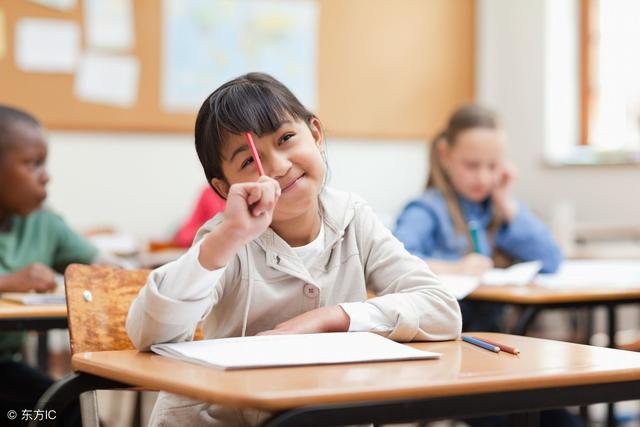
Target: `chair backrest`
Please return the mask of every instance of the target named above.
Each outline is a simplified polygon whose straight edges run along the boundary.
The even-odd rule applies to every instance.
[[[65,282],[68,317],[72,353],[95,351],[133,349],[134,347],[127,335],[125,328],[125,320],[131,303],[145,283],[150,270],[129,270],[107,267],[72,264],[65,270]]]

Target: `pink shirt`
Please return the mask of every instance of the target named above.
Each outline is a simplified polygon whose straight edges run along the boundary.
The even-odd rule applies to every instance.
[[[208,220],[218,213],[223,211],[225,207],[225,200],[215,193],[212,188],[206,187],[201,193],[195,208],[187,222],[183,224],[174,236],[174,241],[176,245],[183,247],[190,247],[198,229]]]

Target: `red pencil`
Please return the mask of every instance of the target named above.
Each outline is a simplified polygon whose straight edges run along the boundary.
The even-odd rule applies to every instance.
[[[476,338],[481,340],[492,345],[499,347],[501,351],[504,351],[512,354],[517,355],[521,352],[520,351],[519,349],[511,346],[499,343],[489,339],[476,337]]]
[[[252,136],[250,132],[246,132],[245,135],[252,155],[256,164],[256,166],[258,170],[259,176],[263,176],[264,174],[264,170],[254,142]]]

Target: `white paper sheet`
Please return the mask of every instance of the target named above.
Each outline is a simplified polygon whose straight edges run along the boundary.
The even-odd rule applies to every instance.
[[[76,0],[31,0],[31,2],[53,9],[67,12],[73,10],[76,6]]]
[[[472,292],[481,284],[489,286],[505,286],[509,285],[516,286],[521,286],[529,284],[533,282],[542,265],[540,261],[533,261],[531,262],[519,263],[505,269],[490,269],[480,278],[473,276],[451,274],[439,275],[440,280],[455,297],[460,300],[464,298]]]
[[[8,292],[0,293],[0,298],[3,299],[28,305],[48,304],[57,305],[65,304],[66,300],[65,297],[64,276],[60,274],[55,274],[55,280],[57,287],[52,291],[48,293],[22,292]]]
[[[523,286],[531,283],[541,269],[542,265],[540,261],[519,263],[504,269],[491,269],[484,274],[481,279],[481,284],[491,286],[505,286],[510,285],[519,286]]]
[[[0,298],[10,301],[17,302],[27,305],[61,305],[66,303],[65,294],[48,294],[26,293],[0,293]]]
[[[441,357],[439,353],[421,351],[395,342],[372,333],[364,332],[258,336],[172,343],[151,345],[151,350],[160,355],[222,369],[232,369],[349,363],[373,361],[408,360],[413,359],[433,359]]]
[[[75,95],[81,100],[90,102],[116,106],[124,108],[130,107],[136,102],[138,94],[139,62],[133,55],[115,55],[89,52],[81,58],[75,80]]]
[[[80,45],[80,32],[77,24],[70,21],[54,19],[41,19],[27,18],[19,20],[16,24],[15,47],[15,60],[19,70],[31,72],[56,73],[73,73],[78,60]]]
[[[134,46],[134,34],[133,9],[131,0],[84,0],[83,6],[85,21],[86,43],[89,48],[97,48],[111,50],[131,50]]]
[[[634,260],[572,260],[563,262],[559,270],[556,274],[539,274],[535,280],[535,284],[544,287],[558,289],[603,288],[640,288],[640,261]]]
[[[447,274],[445,275],[438,275],[439,278],[444,285],[449,291],[449,292],[459,300],[463,299],[479,286],[480,282],[479,277],[462,275]]]

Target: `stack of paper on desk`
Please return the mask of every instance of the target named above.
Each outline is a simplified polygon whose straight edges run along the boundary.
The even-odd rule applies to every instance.
[[[640,261],[634,260],[571,260],[563,262],[559,270],[556,274],[540,274],[535,280],[536,285],[557,289],[596,288],[640,288]]]
[[[514,285],[519,286],[530,284],[539,272],[542,267],[542,263],[539,261],[534,261],[530,262],[527,262],[515,264],[505,269],[491,269],[484,274],[479,282],[483,285],[496,286]]]
[[[363,362],[420,359],[433,359],[441,357],[438,353],[421,351],[395,342],[372,333],[363,332],[318,334],[253,336],[238,338],[228,338],[152,345],[151,350],[159,355],[222,369],[232,369],[332,364]]]
[[[542,265],[540,261],[533,261],[531,262],[519,263],[505,269],[490,269],[480,278],[473,276],[449,274],[443,275],[439,275],[440,280],[457,299],[462,299],[471,293],[477,287],[481,284],[489,286],[504,286],[508,285],[521,286],[526,285],[532,282],[540,270]]]

